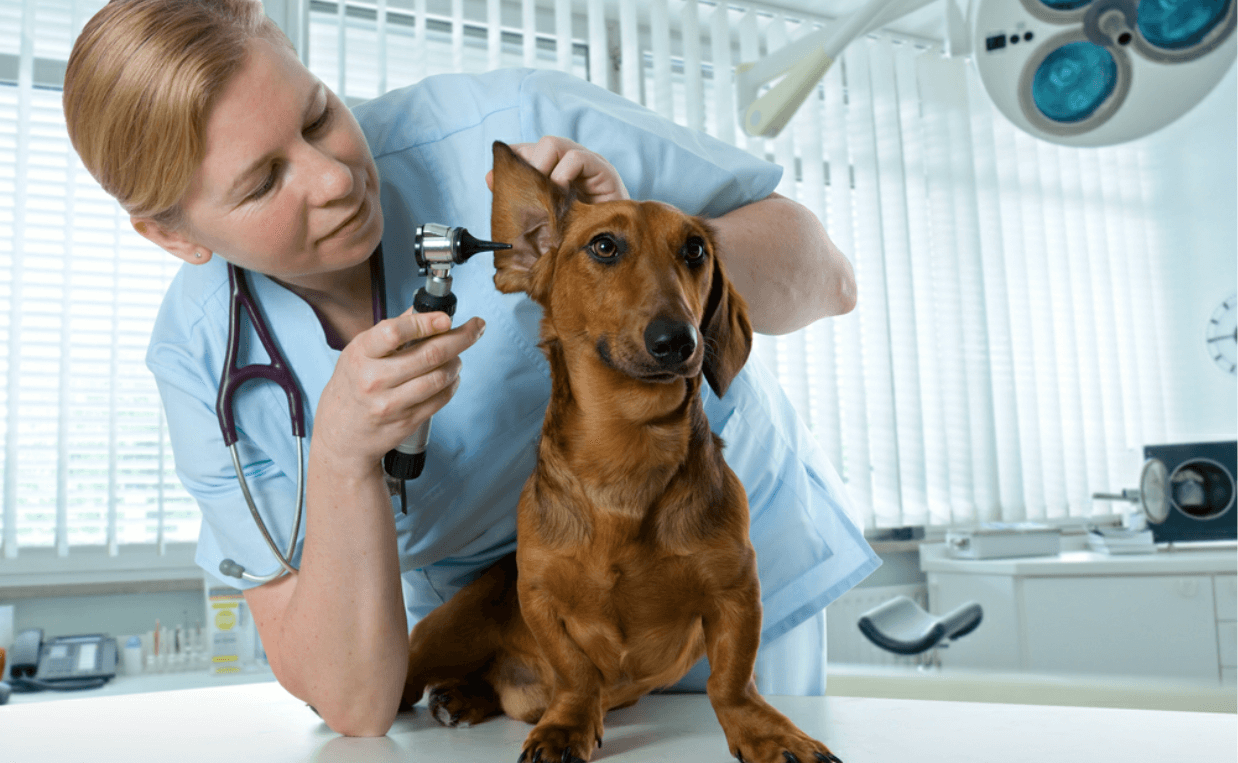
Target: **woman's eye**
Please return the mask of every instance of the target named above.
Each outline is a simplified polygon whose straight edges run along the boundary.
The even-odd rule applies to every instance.
[[[278,168],[273,166],[264,179],[260,186],[253,191],[248,198],[251,200],[257,200],[264,196],[272,190],[276,184]]]
[[[328,105],[324,110],[321,116],[305,129],[305,134],[313,134],[321,131],[330,123],[333,113],[333,109]]]
[[[595,238],[590,242],[589,249],[594,256],[603,259],[611,259],[619,253],[619,246],[615,239],[608,235],[602,235]]]

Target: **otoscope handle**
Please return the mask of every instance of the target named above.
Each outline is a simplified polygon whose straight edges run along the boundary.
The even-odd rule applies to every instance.
[[[415,294],[413,306],[415,311],[419,313],[425,313],[438,311],[446,313],[450,317],[454,317],[455,312],[458,301],[454,293],[448,293],[444,295],[436,295],[432,294],[424,288],[420,288]]]
[[[463,263],[480,252],[507,249],[510,245],[476,239],[463,228],[456,228],[430,223],[419,227],[415,236],[414,255],[418,264],[427,276],[425,285],[415,293],[413,308],[418,313],[439,311],[453,318],[458,300],[451,290],[452,279],[449,274],[452,267]],[[383,462],[386,473],[400,480],[416,479],[421,473],[426,461],[425,453],[432,421],[428,418],[411,436],[385,455]]]
[[[403,480],[415,479],[420,476],[425,464],[425,452],[428,442],[431,424],[431,420],[427,419],[414,433],[394,449],[387,452],[384,458],[384,471],[393,477]],[[458,299],[450,290],[445,294],[433,294],[423,287],[415,294],[413,307],[416,312],[421,313],[440,311],[454,317]],[[446,289],[450,288],[450,278],[447,278]]]

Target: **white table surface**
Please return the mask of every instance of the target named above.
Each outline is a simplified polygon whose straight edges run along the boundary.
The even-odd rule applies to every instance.
[[[473,727],[450,729],[439,726],[423,709],[399,717],[387,738],[351,739],[333,734],[306,706],[273,683],[253,684],[0,706],[0,763],[118,762],[205,763],[308,761],[360,763],[419,761],[515,763],[530,726],[502,717]],[[832,748],[846,763],[1129,763],[1179,761],[1194,763],[1233,763],[1238,757],[1238,715],[1224,714],[830,697],[772,697],[769,701]],[[726,763],[732,760],[705,695],[662,695],[645,697],[635,706],[608,714],[604,746],[592,760],[619,763]]]

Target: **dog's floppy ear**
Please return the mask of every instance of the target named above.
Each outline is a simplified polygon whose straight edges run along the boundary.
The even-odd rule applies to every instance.
[[[542,256],[557,249],[562,240],[564,219],[572,201],[572,194],[559,187],[518,155],[505,143],[496,140],[493,145],[493,190],[491,236],[492,240],[512,244],[512,249],[495,252],[496,273],[494,281],[497,288],[504,293],[525,291],[536,300],[541,292],[533,269]]]
[[[715,251],[710,293],[703,318],[701,330],[705,343],[704,375],[711,388],[720,397],[724,395],[731,382],[744,365],[751,351],[753,334],[745,300],[732,286]]]

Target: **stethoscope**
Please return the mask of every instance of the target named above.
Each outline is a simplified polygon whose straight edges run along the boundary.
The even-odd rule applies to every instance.
[[[230,298],[227,349],[216,402],[216,412],[225,445],[229,450],[241,490],[252,517],[269,549],[280,565],[274,572],[261,576],[248,573],[243,566],[231,559],[221,561],[219,567],[222,574],[258,584],[263,584],[299,570],[291,561],[296,545],[304,512],[305,489],[304,458],[305,423],[303,396],[287,362],[280,351],[250,289],[244,270],[228,262]],[[252,379],[264,379],[278,385],[287,397],[292,425],[292,431],[297,447],[297,481],[294,520],[286,551],[281,551],[268,530],[249,489],[237,447],[238,439],[233,402],[237,389]],[[386,295],[381,243],[370,258],[372,301],[375,324],[386,317]],[[239,364],[242,309],[246,315],[269,359],[268,363]]]
[[[243,270],[228,262],[230,293],[227,350],[216,402],[216,412],[225,445],[229,450],[242,494],[266,544],[280,565],[274,572],[263,576],[253,575],[233,559],[224,559],[218,567],[223,575],[263,584],[299,570],[291,563],[304,511],[305,490],[304,441],[305,435],[304,400],[295,379],[253,297]],[[279,549],[262,518],[249,489],[238,452],[233,400],[237,390],[251,379],[265,379],[279,385],[288,399],[293,433],[297,446],[297,495],[293,526],[286,552]],[[441,311],[453,317],[457,299],[451,290],[451,269],[482,252],[510,248],[510,245],[476,239],[463,228],[426,223],[415,230],[413,254],[426,283],[415,295],[413,307],[417,312]],[[384,457],[384,471],[398,492],[402,512],[407,514],[407,498],[404,491],[404,481],[418,477],[423,469],[431,421],[424,421],[416,432]],[[369,259],[370,267],[373,319],[375,326],[386,318],[387,310],[382,248],[380,244]],[[241,312],[245,311],[270,361],[265,364],[239,365]]]

